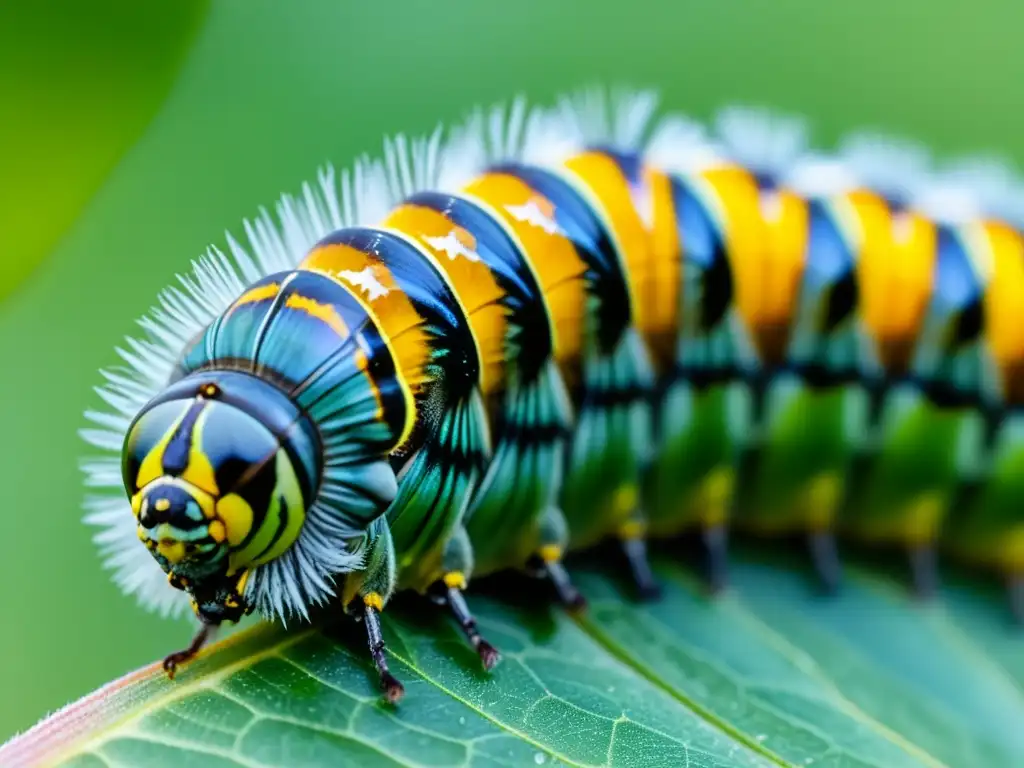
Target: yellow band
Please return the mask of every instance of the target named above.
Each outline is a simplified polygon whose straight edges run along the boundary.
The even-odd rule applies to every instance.
[[[370,592],[363,596],[363,601],[365,606],[373,609],[379,612],[382,611],[383,605],[383,601],[381,595],[376,592]]]

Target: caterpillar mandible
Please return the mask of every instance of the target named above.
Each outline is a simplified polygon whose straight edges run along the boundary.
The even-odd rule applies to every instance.
[[[658,594],[644,542],[699,528],[710,587],[727,584],[727,529],[805,534],[815,571],[830,590],[841,582],[836,532],[907,548],[915,589],[926,595],[936,588],[936,546],[1006,575],[1017,614],[1024,613],[1024,515],[1020,514],[1024,434],[1018,406],[1024,393],[1024,246],[1021,186],[1005,166],[979,158],[936,168],[919,147],[860,133],[829,154],[809,150],[802,121],[758,110],[726,109],[710,130],[675,114],[657,119],[654,93],[586,91],[549,107],[528,108],[524,100],[474,113],[459,127],[418,140],[388,139],[382,159],[363,158],[338,178],[331,169],[245,227],[247,246],[228,235],[229,256],[213,246],[141,322],[145,335],[119,351],[127,366],[103,372],[106,412],[89,411],[84,438],[107,455],[85,462],[89,486],[115,491],[87,499],[88,518],[122,588],[153,610],[172,615],[190,603],[202,626],[191,646],[164,660],[169,673],[196,654],[214,627],[255,610],[270,619],[307,619],[312,607],[333,602],[361,611],[383,689],[392,701],[404,690],[388,670],[379,618],[393,592],[414,589],[447,606],[488,670],[500,656],[478,631],[464,593],[471,578],[503,569],[527,569],[547,579],[564,606],[584,605],[562,561],[566,552],[617,538],[641,596]]]

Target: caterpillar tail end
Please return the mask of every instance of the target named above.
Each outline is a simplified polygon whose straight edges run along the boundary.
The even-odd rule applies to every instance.
[[[834,596],[840,592],[842,584],[842,566],[838,551],[835,534],[831,529],[818,529],[810,532],[808,536],[808,545],[812,566],[818,581],[821,591],[827,596]]]

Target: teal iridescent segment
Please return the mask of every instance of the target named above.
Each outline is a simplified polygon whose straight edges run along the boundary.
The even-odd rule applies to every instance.
[[[1024,514],[1021,509],[1024,496],[1024,416],[1018,408],[1005,414],[991,436],[991,444],[985,452],[986,461],[976,468],[976,472],[962,487],[945,533],[950,549],[955,553],[971,561],[981,563],[1002,573],[1017,574],[1024,572]]]

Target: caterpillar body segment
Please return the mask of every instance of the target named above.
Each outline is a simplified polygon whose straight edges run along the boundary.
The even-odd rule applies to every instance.
[[[385,693],[394,702],[403,690],[387,668],[379,616],[396,590],[418,591],[448,610],[488,670],[499,657],[477,625],[464,592],[473,578],[509,568],[539,573],[566,607],[584,605],[562,561],[566,552],[617,538],[642,596],[658,594],[644,542],[699,528],[711,588],[727,585],[727,533],[734,525],[762,535],[802,534],[823,585],[834,590],[842,579],[835,534],[906,548],[918,592],[934,590],[936,545],[1005,573],[1024,613],[1024,519],[1016,513],[1024,444],[1019,408],[1024,342],[1024,239],[1010,223],[1018,190],[1012,178],[993,193],[994,171],[951,173],[937,181],[918,151],[862,139],[830,157],[807,151],[802,123],[757,112],[727,111],[712,134],[677,116],[652,123],[653,97],[640,92],[610,103],[589,92],[548,109],[527,110],[522,102],[474,116],[446,136],[386,142],[384,161],[363,160],[339,179],[330,171],[268,215],[246,224],[248,249],[229,238],[230,258],[213,248],[142,323],[147,335],[121,352],[129,368],[108,373],[100,393],[113,413],[91,413],[86,439],[109,455],[85,464],[91,486],[128,490],[129,502],[91,496],[89,516],[124,588],[149,607],[172,614],[190,603],[202,626],[190,648],[168,657],[169,672],[195,654],[215,626],[256,609],[268,618],[305,620],[313,607],[334,603],[360,612]]]

